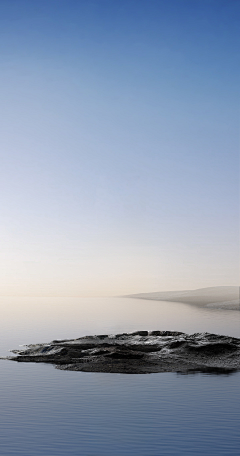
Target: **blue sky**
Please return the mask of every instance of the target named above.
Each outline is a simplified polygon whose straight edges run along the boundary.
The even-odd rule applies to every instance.
[[[0,1],[1,86],[1,149],[1,257],[0,266],[3,279],[0,294],[5,295],[66,296],[106,295],[163,290],[186,289],[208,286],[238,284],[239,270],[239,24],[240,1],[232,0],[132,0],[82,0]]]

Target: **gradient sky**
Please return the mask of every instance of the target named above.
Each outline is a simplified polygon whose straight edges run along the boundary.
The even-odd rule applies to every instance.
[[[240,1],[234,0],[0,0],[0,22],[1,64],[0,79],[1,101],[0,115],[1,255],[0,261],[1,277],[0,294],[23,296],[93,296],[196,288],[219,285],[238,285],[239,272],[239,31]]]

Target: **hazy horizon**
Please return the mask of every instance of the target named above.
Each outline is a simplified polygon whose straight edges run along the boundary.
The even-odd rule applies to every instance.
[[[29,0],[0,0],[1,66],[1,169],[1,225],[0,296],[108,296],[159,291],[189,290],[222,285],[239,286],[239,22],[240,3],[235,1],[189,0],[100,0],[42,0],[36,3]]]
[[[225,289],[223,288],[230,289],[228,288],[234,289],[238,289],[240,293],[240,285],[231,285],[227,286],[219,285],[221,286],[210,287],[206,287],[190,289],[186,289],[164,290],[160,290],[153,292],[149,289],[148,292],[138,293],[119,295],[110,295],[100,296],[95,295],[93,296],[85,295],[87,296],[81,295],[74,295],[72,294],[59,296],[54,294],[50,295],[43,295],[45,294],[39,295],[29,294],[15,295],[11,294],[7,295],[0,295],[0,297],[6,297],[12,298],[16,297],[25,298],[23,297],[30,298],[35,298],[33,297],[40,298],[56,298],[60,297],[67,298],[67,297],[72,298],[88,298],[94,297],[98,298],[111,297],[132,297],[136,296],[137,297],[143,295],[149,295],[151,300],[152,299],[151,295],[156,295],[159,293],[170,293],[168,294],[175,293],[190,292],[210,290],[215,290],[220,293],[219,289]]]

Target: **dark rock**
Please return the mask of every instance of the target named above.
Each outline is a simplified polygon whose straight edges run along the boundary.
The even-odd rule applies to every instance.
[[[97,372],[120,373],[138,374],[158,372],[176,372],[184,374],[198,372],[225,374],[240,370],[240,339],[226,336],[206,333],[198,333],[190,335],[175,331],[136,331],[132,333],[126,333],[108,336],[109,335],[87,336],[69,340],[55,340],[49,343],[32,345],[27,346],[25,350],[13,350],[16,356],[6,358],[20,362],[53,363],[58,369],[90,372]]]

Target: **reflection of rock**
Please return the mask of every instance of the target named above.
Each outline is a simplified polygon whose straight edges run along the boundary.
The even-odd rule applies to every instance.
[[[191,335],[174,331],[139,331],[127,334],[88,336],[70,340],[55,340],[49,343],[32,345],[27,346],[25,350],[13,350],[16,356],[9,359],[21,362],[35,362],[52,363],[60,369],[77,371],[139,374],[159,372],[180,372],[185,373],[193,371],[224,373],[240,369],[240,339],[207,333],[198,333]]]

